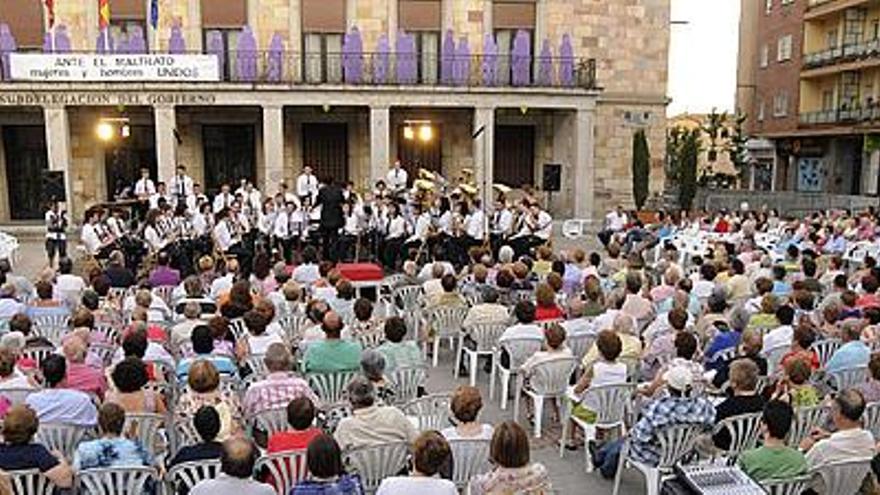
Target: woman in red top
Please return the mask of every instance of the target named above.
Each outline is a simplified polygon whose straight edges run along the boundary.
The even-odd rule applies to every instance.
[[[536,304],[535,321],[544,321],[548,320],[561,319],[565,316],[563,311],[556,303],[556,295],[552,288],[547,283],[540,283],[536,289]]]
[[[290,401],[286,408],[288,423],[292,426],[291,430],[283,431],[272,434],[269,439],[267,449],[268,453],[272,453],[305,450],[311,440],[321,433],[321,430],[313,425],[316,412],[314,404],[306,397],[300,397]]]
[[[816,340],[816,333],[811,326],[800,324],[794,330],[790,351],[784,355],[780,364],[784,368],[788,362],[797,359],[801,359],[809,364],[813,371],[817,370],[820,366],[818,355],[810,348]]]

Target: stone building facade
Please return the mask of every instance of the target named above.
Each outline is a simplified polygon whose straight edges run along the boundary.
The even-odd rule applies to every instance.
[[[110,36],[114,48],[101,43],[97,2],[86,0],[56,2],[52,31],[42,1],[26,7],[15,0],[0,0],[0,221],[41,218],[41,169],[64,171],[69,207],[77,218],[91,205],[112,200],[116,189],[133,181],[138,167],[147,167],[158,180],[168,181],[179,163],[209,191],[245,176],[272,193],[281,181],[291,184],[305,163],[336,180],[351,180],[358,189],[368,190],[398,156],[413,171],[423,166],[453,179],[472,168],[479,186],[504,181],[511,187],[542,183],[543,164],[561,164],[561,190],[547,199],[556,218],[601,218],[603,211],[616,204],[632,206],[631,141],[635,129],[646,128],[652,160],[651,191],[662,189],[669,29],[669,0],[633,0],[605,2],[590,0],[159,0],[156,26],[151,25],[150,0],[111,0]],[[79,54],[95,52],[137,54],[215,54],[220,66],[217,81],[195,81],[187,78],[111,81],[99,78],[76,81],[16,77],[14,53],[43,52]],[[104,122],[127,134],[99,140],[96,127]],[[414,60],[413,80],[395,79],[406,56]],[[412,141],[411,128],[432,127],[432,140]],[[524,69],[514,67],[521,56],[528,58]],[[524,70],[526,81],[516,81],[517,70]],[[411,40],[414,52],[400,51]],[[486,76],[487,66],[498,75]]]

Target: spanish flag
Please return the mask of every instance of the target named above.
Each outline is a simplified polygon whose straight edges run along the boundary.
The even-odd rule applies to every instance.
[[[99,0],[99,25],[100,29],[108,29],[110,22],[110,14],[111,16],[109,0]]]

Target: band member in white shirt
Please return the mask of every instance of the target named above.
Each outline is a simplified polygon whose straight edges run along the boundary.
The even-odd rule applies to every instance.
[[[492,221],[490,227],[490,241],[492,248],[493,255],[497,257],[497,253],[501,246],[505,244],[512,231],[514,218],[512,213],[506,203],[502,198],[495,202],[495,210],[492,217]]]
[[[135,184],[134,191],[135,196],[141,201],[147,201],[150,197],[156,193],[156,188],[154,183],[150,177],[149,169],[145,168],[140,169],[141,177]]]
[[[212,230],[211,220],[212,216],[210,211],[211,207],[209,203],[202,203],[192,218],[191,221],[196,236],[199,237],[203,236]]]
[[[67,220],[67,212],[60,209],[58,202],[53,201],[45,214],[46,234],[46,244],[45,246],[49,262],[49,266],[53,267],[55,255],[57,253],[59,259],[66,258],[67,249],[66,230],[68,221]]]
[[[226,208],[222,208],[216,215],[216,224],[213,230],[213,236],[217,249],[224,253],[228,253],[234,244],[238,242],[235,236],[235,229],[231,224],[229,217],[230,210]]]
[[[548,241],[552,232],[552,217],[535,202],[530,204],[526,203],[522,206],[521,220],[522,224],[519,231],[511,240],[511,246],[514,250],[516,257],[521,256],[529,253],[532,248],[541,245]]]
[[[478,246],[482,244],[485,237],[486,220],[480,199],[474,199],[473,209],[465,219],[465,231],[464,242],[466,255],[471,247]]]
[[[615,209],[611,211],[606,215],[604,229],[599,232],[598,236],[603,245],[607,245],[615,234],[623,230],[628,222],[628,218],[626,213],[622,206],[618,205]]]
[[[194,185],[193,180],[186,173],[186,168],[181,165],[177,167],[177,173],[172,179],[170,184],[171,188],[171,194],[177,197],[178,203],[193,195]]]
[[[216,214],[225,209],[230,208],[235,200],[235,197],[231,193],[229,184],[223,184],[219,193],[215,197],[213,203],[213,212]]]
[[[168,238],[165,236],[171,233],[166,231],[161,225],[161,221],[162,213],[157,209],[151,209],[147,215],[143,235],[150,253],[155,254],[162,250],[168,244]]]
[[[93,256],[98,257],[103,248],[107,245],[101,234],[101,227],[99,226],[101,211],[97,208],[92,208],[86,214],[86,220],[82,227],[81,234],[81,240],[87,253]]]
[[[422,244],[427,242],[431,231],[432,221],[430,212],[426,210],[419,204],[413,204],[413,212],[415,219],[413,233],[405,242],[406,249],[419,248]]]
[[[301,202],[305,203],[307,197],[310,204],[315,204],[318,192],[318,179],[312,172],[312,168],[306,164],[303,169],[302,173],[298,176],[296,186],[296,194]]]
[[[200,184],[194,183],[192,186],[192,192],[186,198],[186,207],[191,214],[195,214],[199,210],[202,203],[208,203],[209,201],[207,196],[203,192]]]
[[[405,191],[407,186],[408,174],[401,166],[400,160],[396,160],[386,176],[386,181],[389,189],[392,195],[400,195]]]
[[[124,214],[122,210],[118,208],[114,208],[110,210],[110,215],[105,222],[107,227],[112,235],[117,239],[123,237],[126,231],[125,222],[123,216]]]
[[[339,241],[337,253],[341,261],[345,261],[351,259],[350,254],[352,247],[357,245],[359,241],[360,231],[358,215],[353,204],[347,201],[342,204],[344,223]]]
[[[149,197],[149,205],[150,209],[155,209],[160,207],[160,201],[162,200],[169,205],[173,207],[176,203],[175,201],[176,197],[168,195],[166,185],[164,182],[158,182],[155,193]]]
[[[386,223],[386,231],[384,247],[385,265],[389,270],[395,270],[406,235],[406,223],[399,210],[399,206],[395,203],[391,202],[388,207],[388,217]]]

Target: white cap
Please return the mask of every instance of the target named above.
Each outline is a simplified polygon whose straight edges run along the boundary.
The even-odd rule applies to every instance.
[[[681,392],[687,391],[693,384],[693,375],[690,370],[683,366],[674,366],[666,371],[663,376],[663,378],[668,387],[672,388]]]

